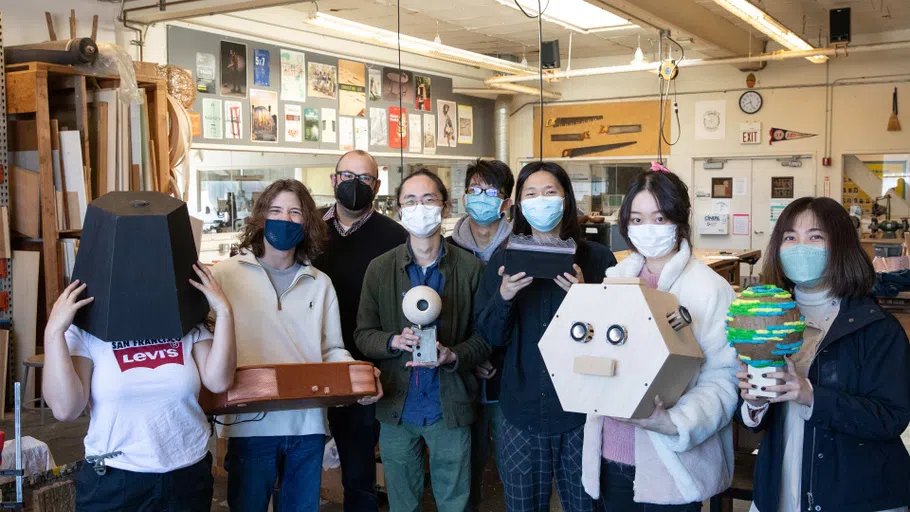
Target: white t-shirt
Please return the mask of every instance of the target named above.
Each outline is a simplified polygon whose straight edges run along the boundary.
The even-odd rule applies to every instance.
[[[105,342],[73,325],[64,334],[71,355],[88,358],[93,362],[90,403],[91,413],[89,429],[84,441],[86,457],[121,451],[122,455],[105,460],[105,464],[115,468],[142,473],[162,473],[194,465],[205,457],[210,430],[205,416],[198,402],[201,383],[198,369],[192,356],[193,345],[198,341],[212,339],[212,333],[201,324],[182,339]]]

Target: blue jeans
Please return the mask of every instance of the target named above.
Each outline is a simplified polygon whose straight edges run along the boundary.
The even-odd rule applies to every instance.
[[[276,511],[315,511],[319,509],[322,465],[326,437],[322,434],[299,436],[234,437],[229,439],[224,468],[228,471],[228,504],[232,511],[254,512],[266,511],[274,489]]]

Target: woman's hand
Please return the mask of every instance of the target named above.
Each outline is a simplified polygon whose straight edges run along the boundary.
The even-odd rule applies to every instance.
[[[214,278],[210,269],[200,262],[193,265],[193,269],[199,278],[199,282],[189,278],[189,283],[204,294],[212,310],[216,312],[216,317],[224,317],[232,314],[230,304],[219,283]]]
[[[378,402],[383,396],[383,389],[380,381],[380,377],[381,373],[380,369],[374,367],[374,373],[376,385],[378,391],[377,395],[364,397],[358,400],[359,405],[369,405]]]
[[[738,383],[741,397],[754,408],[758,408],[763,406],[768,403],[768,398],[756,397],[749,392],[757,387],[749,383],[749,379],[751,379],[752,375],[748,373],[748,368],[744,363],[740,362],[741,371],[736,373],[736,377],[740,379]]]
[[[659,396],[654,397],[655,408],[652,414],[648,418],[640,419],[631,419],[613,418],[620,422],[634,425],[644,429],[666,435],[674,436],[678,434],[678,430],[675,424],[672,422],[669,414],[665,408],[663,403]]]
[[[505,274],[505,266],[500,266],[498,273],[502,278],[502,282],[500,288],[500,294],[505,301],[512,301],[519,291],[530,285],[533,281],[533,277],[526,276],[526,272],[520,272],[512,276]]]
[[[577,264],[573,264],[573,268],[577,274],[574,276],[566,272],[561,276],[557,276],[554,280],[561,288],[567,292],[573,284],[584,284],[584,279],[583,272]]]
[[[769,400],[772,403],[778,403],[788,401],[792,401],[810,408],[814,405],[814,391],[809,381],[797,374],[795,365],[790,357],[786,355],[787,368],[788,372],[774,372],[767,374],[767,377],[777,379],[784,381],[782,385],[769,386],[764,389],[768,391],[783,393],[782,394]]]
[[[436,345],[438,352],[436,362],[422,362],[408,361],[405,366],[412,367],[436,368],[450,364],[454,364],[457,360],[456,354],[451,350],[437,341]]]
[[[476,378],[483,380],[490,380],[496,375],[497,371],[489,360],[486,360],[475,368],[474,373]]]
[[[84,283],[80,284],[80,280],[75,280],[61,293],[54,305],[47,321],[45,330],[50,336],[45,335],[45,339],[54,338],[58,336],[62,336],[72,323],[75,315],[79,309],[94,301],[93,297],[77,300],[79,296],[83,293],[87,285]]]

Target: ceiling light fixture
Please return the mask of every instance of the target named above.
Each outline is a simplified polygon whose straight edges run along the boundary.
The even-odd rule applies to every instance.
[[[509,74],[528,74],[537,72],[536,68],[481,54],[402,34],[400,38],[400,46],[402,51],[455,63],[482,68]],[[398,48],[398,33],[378,28],[318,12],[312,14],[305,20],[306,24],[340,34],[349,39],[369,43],[388,48]]]
[[[747,0],[713,0],[717,4],[749,24],[789,50],[804,51],[814,50],[815,48],[768,14],[751,3]],[[824,63],[828,58],[824,56],[806,57],[811,63]]]
[[[436,28],[437,28],[435,37],[433,42],[438,45],[442,44],[441,38],[439,34],[439,21],[437,20],[436,24]]]
[[[560,25],[566,28],[577,32],[585,34],[638,27],[629,21],[599,7],[593,5],[582,0],[551,0],[548,5],[544,8],[543,19]],[[523,9],[530,15],[538,15],[538,0],[496,0],[501,4],[517,10]]]
[[[640,33],[638,39],[638,44],[635,52],[634,57],[630,64],[637,65],[644,64],[646,63],[642,49],[640,43]]]

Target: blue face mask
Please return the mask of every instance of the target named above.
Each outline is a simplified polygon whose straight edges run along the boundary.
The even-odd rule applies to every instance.
[[[539,196],[531,199],[526,199],[521,202],[521,209],[522,213],[532,227],[540,232],[548,232],[554,229],[562,219],[564,206],[564,198],[557,196]]]
[[[302,224],[289,221],[273,219],[266,220],[264,236],[267,242],[276,249],[282,251],[286,251],[294,248],[304,239],[305,233]]]
[[[476,195],[472,194],[467,196],[466,203],[466,211],[475,222],[481,226],[486,226],[502,218],[500,210],[504,200],[498,197],[493,197],[482,194]]]
[[[804,288],[811,288],[820,283],[828,261],[828,250],[824,247],[802,244],[780,249],[780,257],[784,272],[787,278],[794,283]]]

